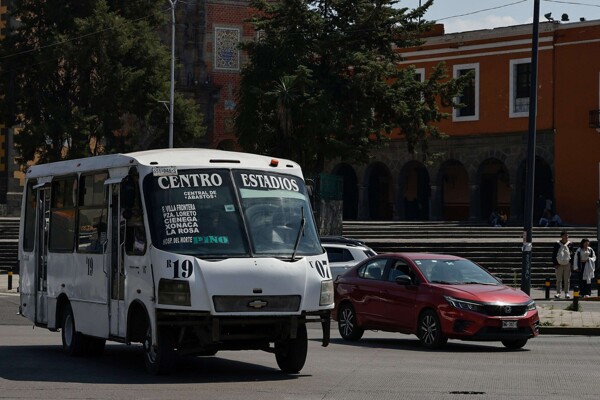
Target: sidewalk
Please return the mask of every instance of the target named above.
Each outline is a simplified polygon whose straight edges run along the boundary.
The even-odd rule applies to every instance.
[[[572,300],[562,299],[554,299],[554,291],[550,291],[550,298],[546,299],[544,290],[531,288],[530,295],[536,302],[540,319],[540,333],[544,335],[549,334],[572,335],[600,335],[600,297],[594,297],[579,300],[580,311],[571,311],[566,309],[573,304]],[[12,280],[12,289],[8,291],[8,276],[6,271],[0,271],[0,295],[9,295],[18,296],[19,275],[14,274]],[[596,295],[595,291],[591,294]]]
[[[549,299],[546,299],[545,290],[541,289],[531,289],[530,296],[535,300],[540,318],[540,334],[595,335],[600,335],[600,297],[592,297],[585,299],[579,298],[579,311],[572,311],[567,309],[573,305],[573,299],[554,299],[555,291],[551,289]],[[594,296],[597,294],[595,290],[592,294]]]

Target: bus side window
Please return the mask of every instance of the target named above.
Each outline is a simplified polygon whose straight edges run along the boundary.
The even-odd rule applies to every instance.
[[[80,190],[78,219],[79,223],[78,228],[78,252],[101,253],[105,251],[107,242],[108,191],[103,182],[109,177],[107,172],[92,174],[82,175],[80,179]]]
[[[126,232],[125,233],[125,250],[128,255],[141,255],[145,254],[146,248],[146,238],[144,221],[141,198],[138,182],[138,174],[131,174],[123,180],[122,187],[121,204],[122,216],[125,221]]]
[[[75,241],[75,225],[76,203],[74,200],[77,190],[77,178],[73,176],[53,180],[52,185],[51,211],[50,220],[49,251],[72,252]]]

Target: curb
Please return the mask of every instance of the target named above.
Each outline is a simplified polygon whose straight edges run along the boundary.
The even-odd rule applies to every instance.
[[[596,336],[600,335],[600,328],[594,327],[571,327],[567,326],[563,327],[556,327],[540,326],[538,328],[540,335],[575,335],[592,336]]]

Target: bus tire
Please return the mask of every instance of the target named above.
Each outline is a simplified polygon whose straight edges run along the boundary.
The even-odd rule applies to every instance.
[[[166,329],[160,330],[157,341],[153,346],[152,331],[149,321],[146,328],[146,332],[143,343],[145,365],[148,372],[154,375],[160,375],[169,374],[174,367],[176,359],[174,347]]]
[[[288,339],[285,341],[276,343],[275,348],[276,361],[282,372],[289,373],[298,373],[303,367],[306,362],[308,342],[306,325],[303,324],[298,326],[297,334],[295,339]]]
[[[70,303],[66,303],[63,313],[63,316],[61,328],[61,333],[63,348],[69,356],[80,356],[84,354],[86,346],[86,341],[84,335],[76,331],[75,321],[72,309]]]

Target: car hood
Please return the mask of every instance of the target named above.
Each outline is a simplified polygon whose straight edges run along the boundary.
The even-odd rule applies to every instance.
[[[472,284],[467,285],[458,285],[444,286],[445,294],[460,299],[476,301],[486,303],[507,303],[516,304],[527,303],[531,301],[531,298],[521,290],[502,285],[498,286]]]

